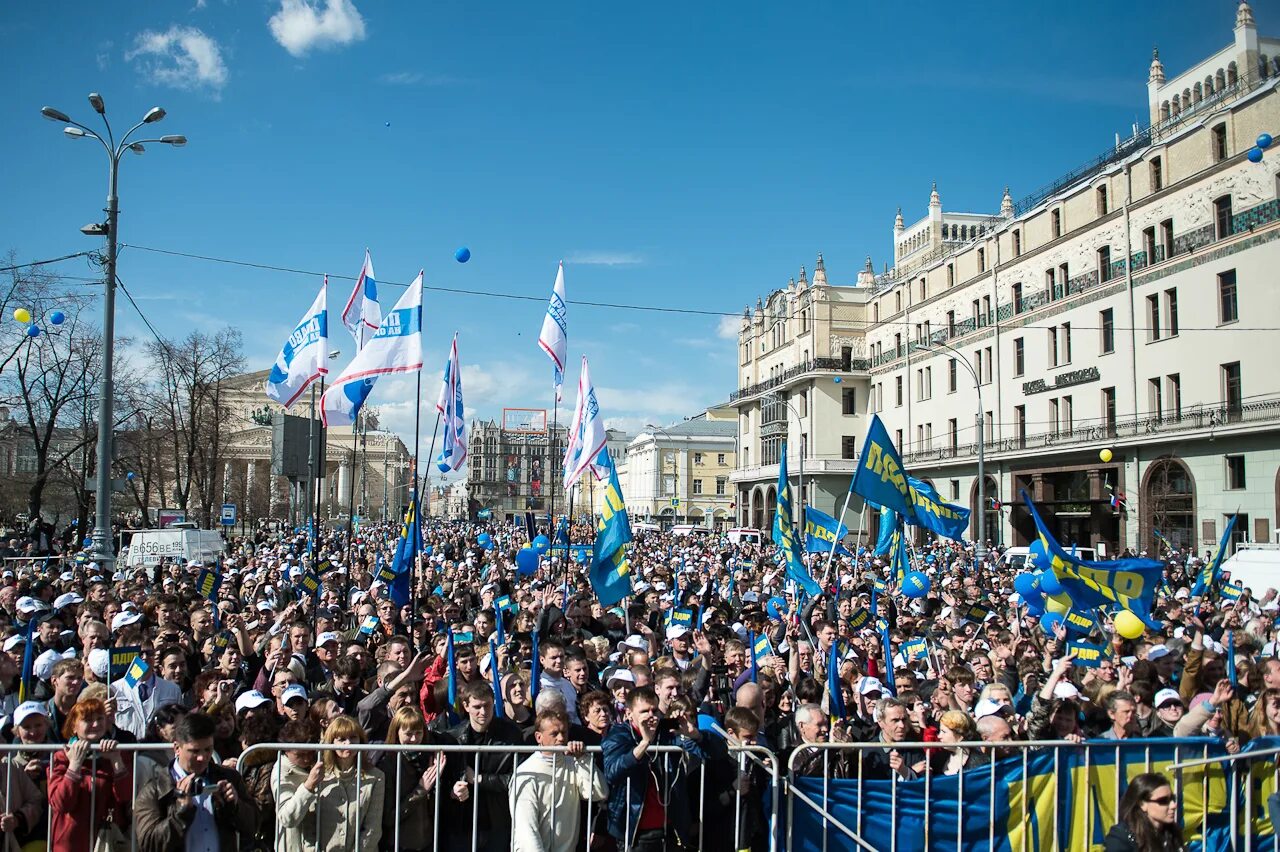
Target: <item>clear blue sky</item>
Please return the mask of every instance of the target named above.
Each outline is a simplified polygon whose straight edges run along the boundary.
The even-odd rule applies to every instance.
[[[713,317],[661,315],[572,306],[575,298],[738,312],[824,254],[832,283],[850,284],[868,253],[879,269],[888,257],[894,211],[900,204],[909,223],[924,214],[932,180],[949,209],[995,212],[1006,183],[1017,199],[1100,152],[1147,114],[1145,81],[1153,43],[1171,75],[1231,41],[1234,2],[1028,4],[1003,0],[985,3],[656,4],[399,2],[382,0],[179,0],[162,3],[7,3],[0,15],[0,97],[7,135],[0,247],[32,260],[87,248],[78,226],[98,218],[105,191],[105,158],[89,139],[72,143],[38,113],[48,103],[88,123],[87,91],[101,91],[117,128],[159,103],[170,115],[157,129],[191,138],[185,150],[156,148],[123,164],[121,238],[123,242],[355,276],[368,245],[380,279],[407,283],[424,266],[428,285],[547,296],[560,258],[567,262],[570,363],[587,353],[604,412],[623,427],[678,419],[724,399],[736,384],[735,348]],[[314,295],[320,279],[125,251],[119,273],[156,326],[173,336],[233,323],[243,329],[251,369],[265,369]],[[426,396],[433,401],[450,337],[458,329],[468,407],[475,415],[496,416],[502,406],[549,406],[550,364],[534,347],[545,303],[427,293]],[[407,440],[412,421],[403,383],[386,382],[373,396]],[[137,339],[147,334],[130,305],[119,302],[119,330]],[[1255,2],[1261,31],[1280,31],[1280,9]],[[353,345],[331,313],[331,341],[349,355]],[[466,266],[452,259],[461,244],[474,254]],[[330,310],[350,284],[334,284]],[[63,272],[85,275],[84,264],[68,263]],[[385,287],[385,308],[401,291]]]

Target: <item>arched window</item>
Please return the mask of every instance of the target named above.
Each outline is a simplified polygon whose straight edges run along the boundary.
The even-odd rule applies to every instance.
[[[1157,530],[1176,548],[1193,551],[1196,545],[1195,482],[1187,467],[1177,458],[1166,457],[1151,464],[1145,476],[1140,504],[1143,508],[1144,547],[1155,553],[1162,548],[1157,545],[1153,531]]]
[[[1220,92],[1226,88],[1226,76],[1224,70],[1220,68],[1217,71],[1215,75],[1215,92]]]
[[[1212,75],[1208,75],[1205,79],[1203,87],[1204,94],[1206,98],[1211,97],[1216,92]]]
[[[1201,83],[1197,82],[1193,89],[1193,93],[1194,103],[1200,103],[1203,99],[1203,93]]]
[[[1235,86],[1238,80],[1237,64],[1233,61],[1228,64],[1227,68],[1226,77],[1228,86]]]
[[[1188,88],[1183,91],[1182,100],[1184,109],[1190,108],[1192,101],[1192,94],[1191,89]]]
[[[1171,107],[1170,102],[1167,100],[1162,103],[1160,110],[1160,115],[1161,121],[1166,121],[1170,119],[1171,115]]]
[[[1179,116],[1181,109],[1180,97],[1176,94],[1172,99],[1172,116]]]
[[[1259,71],[1260,77],[1264,79],[1269,76],[1270,66],[1269,58],[1265,55],[1260,55],[1259,60]]]

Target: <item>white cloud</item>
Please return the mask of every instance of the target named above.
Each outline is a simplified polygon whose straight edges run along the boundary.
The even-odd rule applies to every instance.
[[[279,9],[268,22],[273,36],[292,56],[301,57],[314,48],[326,48],[347,45],[364,39],[366,35],[364,20],[351,0],[281,0]]]
[[[717,327],[717,336],[722,339],[729,340],[737,340],[741,326],[741,317],[737,315],[727,315],[722,317],[718,320]]]
[[[388,85],[410,87],[418,86],[423,87],[446,86],[458,83],[459,79],[449,75],[437,74],[428,74],[421,72],[400,71],[381,75],[378,79],[381,83]]]
[[[582,265],[620,266],[630,266],[644,264],[645,258],[640,254],[635,252],[600,250],[582,250],[569,253],[564,259],[568,263]]]
[[[95,56],[96,64],[100,70],[106,70],[110,63],[110,54],[114,45],[112,41],[106,40],[98,44]]]
[[[217,42],[197,28],[174,25],[164,32],[147,30],[137,36],[134,49],[125,54],[126,61],[135,62],[138,68],[156,83],[186,90],[207,90],[217,97],[228,78],[228,71]]]

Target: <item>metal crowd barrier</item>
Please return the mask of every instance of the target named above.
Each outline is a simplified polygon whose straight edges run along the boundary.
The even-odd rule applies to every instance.
[[[924,781],[923,848],[941,847],[947,840],[949,824],[935,825],[934,799],[928,792],[938,773],[932,770],[928,752],[962,750],[999,750],[996,761],[1020,760],[1022,790],[1016,815],[1024,827],[1029,825],[1031,792],[1027,765],[1033,752],[1052,749],[1052,812],[1048,827],[1041,824],[1038,849],[1063,850],[1065,829],[1078,819],[1085,841],[1073,838],[1072,845],[1089,844],[1087,833],[1092,831],[1094,780],[1105,781],[1102,774],[1112,768],[1094,760],[1103,754],[1114,758],[1110,800],[1095,803],[1100,810],[1107,808],[1114,824],[1123,790],[1127,783],[1122,752],[1129,756],[1128,766],[1141,766],[1143,771],[1166,771],[1179,807],[1179,823],[1185,827],[1184,770],[1213,765],[1223,766],[1229,804],[1231,849],[1236,850],[1238,837],[1243,839],[1242,849],[1254,850],[1254,778],[1270,778],[1270,789],[1280,791],[1280,748],[1209,756],[1209,742],[1173,745],[1173,760],[1152,760],[1152,748],[1160,748],[1160,740],[1091,741],[1082,743],[1055,741],[962,742],[846,743],[830,742],[799,744],[789,757],[786,778],[786,851],[792,852],[798,839],[794,835],[796,803],[812,809],[822,820],[821,850],[845,849],[851,841],[863,849],[874,849],[861,837],[865,819],[884,820],[891,826],[889,852],[896,852],[899,842],[898,785]],[[866,756],[891,749],[925,755],[925,772],[908,782],[891,770],[889,814],[867,809],[864,791]],[[858,808],[851,826],[832,815],[829,800],[833,753],[838,760],[842,752],[857,762],[849,781],[856,783]],[[822,802],[795,788],[797,758],[811,751],[822,751]],[[1061,760],[1065,752],[1083,753],[1083,807],[1072,813],[1074,801],[1064,799]],[[962,823],[967,807],[964,779],[966,771],[962,764],[958,772],[954,836],[956,852],[966,849]],[[1199,838],[1205,838],[1210,814],[1210,772],[1199,772]],[[986,848],[999,847],[996,825],[996,771],[990,771]],[[1250,763],[1243,819],[1237,806],[1238,779],[1235,767],[1241,760]],[[1031,831],[1023,829],[1019,845],[1008,844],[1016,852],[1032,852]],[[1280,852],[1280,832],[1275,825],[1274,849]],[[971,774],[992,764],[966,770]]]
[[[395,756],[394,776],[384,775],[384,797],[391,796],[397,812],[391,849],[401,850],[400,824],[403,783],[419,784],[417,766],[406,779],[402,770],[405,754],[424,753],[432,756],[432,766],[454,754],[469,758],[472,778],[481,777],[480,757],[487,754],[498,754],[512,759],[502,761],[500,770],[508,791],[503,807],[509,807],[511,774],[525,757],[539,753],[551,753],[553,777],[559,769],[560,756],[568,753],[567,747],[519,746],[498,745],[481,746],[427,744],[406,745],[362,744],[263,743],[250,746],[241,754],[237,766],[243,768],[246,757],[255,753],[293,751],[321,753],[327,751],[351,751],[356,753],[355,775],[357,808],[354,829],[354,843],[361,843],[361,824],[364,819],[375,818],[381,823],[383,813],[363,815],[358,807],[362,786],[365,782],[364,767],[389,754]],[[749,760],[769,771],[771,788],[766,816],[770,852],[776,852],[780,778],[780,765],[770,750],[759,746],[729,746],[730,753],[735,754],[739,776],[743,773]],[[444,790],[443,765],[433,786],[431,798],[432,834],[429,849],[441,850],[441,797],[452,792]],[[467,797],[471,805],[470,832],[470,851],[494,849],[491,841],[480,846],[479,818],[481,802],[476,783]],[[697,849],[703,850],[706,830],[705,813],[707,797],[706,774],[704,766],[695,772],[698,776]],[[584,803],[585,817],[578,830],[590,834],[596,822],[598,809],[607,805],[607,788],[605,801],[597,802],[588,797]],[[586,747],[583,753],[589,767],[588,794],[594,785],[597,772],[604,772],[596,763],[596,757],[604,752],[600,746]],[[671,759],[679,759],[685,752],[679,746],[653,746],[647,750],[668,763],[664,768],[671,770]],[[735,796],[734,849],[740,849],[742,821],[742,793]],[[278,808],[272,845],[278,850],[285,850]],[[278,756],[272,768],[272,795],[280,785],[280,760]],[[629,852],[633,833],[629,813],[622,850]],[[315,812],[315,838],[324,837],[320,808],[313,808]],[[752,790],[751,794],[766,802],[765,791]],[[304,837],[301,846],[305,850],[315,847]],[[628,778],[628,802],[632,797]],[[664,809],[664,831],[667,826]]]

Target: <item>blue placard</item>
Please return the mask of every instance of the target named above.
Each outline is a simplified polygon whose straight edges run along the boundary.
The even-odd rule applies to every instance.
[[[1103,660],[1111,657],[1111,649],[1104,645],[1099,645],[1078,641],[1068,641],[1067,646],[1068,653],[1074,652],[1076,656],[1073,661],[1073,665],[1088,668],[1097,668]]]

